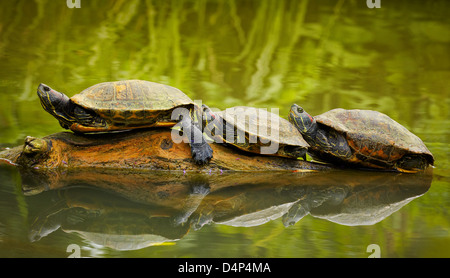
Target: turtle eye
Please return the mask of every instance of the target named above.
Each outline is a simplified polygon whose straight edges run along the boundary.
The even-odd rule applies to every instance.
[[[298,107],[297,110],[298,113],[303,113],[304,111],[302,107]]]

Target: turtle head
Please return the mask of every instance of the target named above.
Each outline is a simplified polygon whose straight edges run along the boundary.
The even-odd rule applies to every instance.
[[[66,95],[55,90],[46,85],[41,83],[38,87],[37,91],[41,104],[45,110],[59,120],[62,127],[67,128],[77,121],[70,112],[71,101]]]
[[[309,138],[314,139],[317,132],[318,126],[315,119],[310,115],[301,107],[294,103],[291,107],[289,114],[289,120],[299,131],[305,138],[305,139]]]

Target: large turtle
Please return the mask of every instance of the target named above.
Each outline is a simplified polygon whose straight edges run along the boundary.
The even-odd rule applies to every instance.
[[[306,160],[306,151],[309,146],[295,127],[286,120],[273,113],[269,112],[265,109],[242,106],[233,107],[222,111],[214,112],[207,106],[203,104],[203,119],[207,121],[204,123],[205,131],[209,132],[215,139],[215,141],[224,142],[237,147],[242,150],[255,153],[286,157],[295,158],[303,157]]]
[[[377,111],[363,110],[356,110],[334,109],[314,117],[310,116],[302,107],[295,104],[290,108],[289,119],[297,128],[311,147],[308,151],[314,157],[320,160],[342,163],[348,163],[365,167],[397,170],[403,172],[416,172],[425,169],[429,164],[433,165],[435,159],[420,138],[386,115]]]
[[[173,87],[148,81],[136,80],[126,80],[128,81],[107,82],[94,85],[86,89],[70,98],[44,84],[40,84],[37,91],[43,108],[57,119],[62,127],[78,133],[106,132],[118,130],[127,130],[139,128],[158,127],[171,127],[175,125],[181,115],[183,119],[180,123],[183,131],[188,137],[191,148],[192,157],[197,164],[207,164],[212,157],[213,152],[203,136],[198,124],[193,121],[195,105],[192,100],[181,91]]]

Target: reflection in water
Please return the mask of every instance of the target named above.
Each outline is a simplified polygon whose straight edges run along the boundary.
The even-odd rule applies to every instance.
[[[94,180],[90,178],[96,173],[92,171],[77,174],[75,179],[66,173],[58,178],[59,187],[49,186],[43,190],[38,190],[30,185],[23,184],[24,193],[36,196],[35,202],[49,204],[45,209],[28,208],[37,214],[32,218],[29,236],[30,240],[37,241],[59,229],[69,233],[74,232],[93,243],[119,250],[135,250],[148,246],[182,239],[190,231],[194,231],[212,223],[223,225],[247,227],[261,225],[272,220],[282,221],[285,226],[293,225],[307,215],[324,219],[344,225],[372,225],[384,219],[414,199],[424,194],[429,188],[432,178],[431,174],[409,174],[345,171],[333,171],[322,173],[228,173],[212,175],[202,174],[182,175],[184,174],[138,172],[133,174],[102,170],[99,175],[109,175],[108,183],[103,179]]]
[[[131,250],[143,248],[154,244],[176,240],[183,237],[187,232],[189,227],[185,225],[174,225],[173,217],[179,213],[176,209],[166,207],[141,204],[128,200],[112,193],[92,188],[84,188],[76,187],[57,191],[58,198],[49,208],[40,212],[31,224],[29,237],[31,241],[37,241],[60,228],[67,233],[75,232],[94,243],[119,250]]]

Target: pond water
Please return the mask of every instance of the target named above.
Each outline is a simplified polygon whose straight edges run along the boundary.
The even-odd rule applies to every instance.
[[[3,0],[0,12],[0,149],[21,145],[26,136],[42,137],[62,130],[56,120],[42,109],[36,94],[37,85],[42,82],[71,96],[94,84],[111,80],[142,79],[166,84],[179,88],[193,99],[221,109],[239,105],[278,109],[285,119],[292,103],[300,104],[313,116],[335,108],[376,110],[387,114],[421,138],[435,157],[435,168],[420,174],[382,173],[350,170],[321,173],[230,173],[192,178],[182,173],[140,173],[139,179],[117,171],[108,172],[100,171],[52,176],[52,186],[30,189],[17,168],[0,163],[0,257],[69,257],[74,251],[67,247],[73,244],[87,257],[368,257],[367,247],[372,244],[379,246],[381,257],[450,257],[450,86],[450,3],[446,1],[382,1],[380,9],[369,9],[364,1],[297,1],[207,0],[201,1],[81,0],[81,8],[70,9],[63,0],[53,1]],[[209,195],[198,190],[199,180],[210,187]]]

